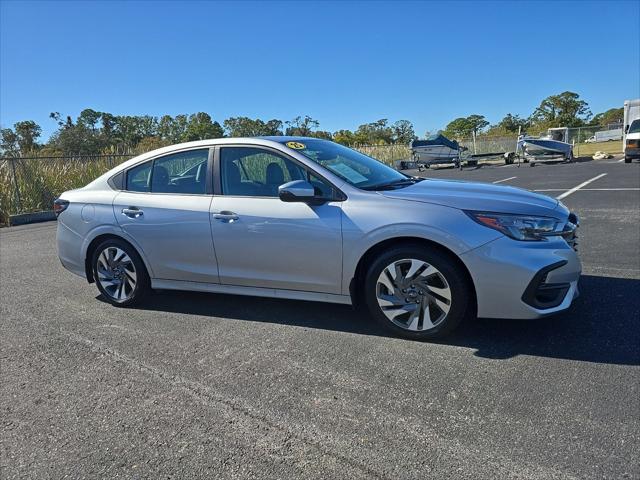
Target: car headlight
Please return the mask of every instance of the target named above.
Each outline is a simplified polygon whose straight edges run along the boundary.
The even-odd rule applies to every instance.
[[[537,241],[544,240],[546,236],[555,235],[560,235],[558,228],[561,222],[554,218],[549,217],[506,214],[485,212],[467,211],[466,213],[475,221],[480,224],[498,231],[511,238],[524,241]]]

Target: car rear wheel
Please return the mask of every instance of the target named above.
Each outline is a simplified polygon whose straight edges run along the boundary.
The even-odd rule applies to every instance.
[[[115,239],[110,239],[103,242],[95,249],[92,259],[93,274],[97,287],[108,302],[117,306],[130,306],[139,301],[149,290],[149,278],[145,267],[141,259],[133,247],[123,241]]]
[[[469,287],[465,276],[455,261],[448,254],[422,246],[403,246],[383,254],[374,261],[368,270],[365,282],[365,302],[370,313],[383,327],[395,334],[407,338],[423,340],[440,338],[452,332],[463,319],[469,303]]]
[[[633,160],[629,157],[625,157],[624,160],[625,163],[631,163],[631,160]]]

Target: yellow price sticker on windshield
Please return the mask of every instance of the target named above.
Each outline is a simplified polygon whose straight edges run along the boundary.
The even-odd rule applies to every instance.
[[[288,146],[290,148],[299,150],[301,149],[305,149],[306,147],[305,145],[299,142],[291,141],[287,142],[286,141],[286,146]]]

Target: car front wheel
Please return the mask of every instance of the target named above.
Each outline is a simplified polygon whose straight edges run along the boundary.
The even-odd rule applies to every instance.
[[[460,323],[464,317],[470,298],[468,281],[458,265],[449,255],[438,250],[431,250],[425,245],[400,247],[384,253],[375,260],[369,267],[365,281],[365,301],[370,314],[387,330],[397,335],[411,339],[424,340],[440,338],[452,332]]]
[[[130,306],[139,301],[149,291],[149,278],[142,260],[133,247],[123,241],[116,239],[110,239],[101,243],[95,250],[92,257],[93,275],[98,288],[106,300],[110,303],[117,306]]]

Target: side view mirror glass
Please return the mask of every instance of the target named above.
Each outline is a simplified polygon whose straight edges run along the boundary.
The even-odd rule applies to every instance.
[[[314,187],[309,182],[302,180],[296,180],[283,184],[278,187],[279,198],[284,202],[309,202],[314,200],[315,196]]]

